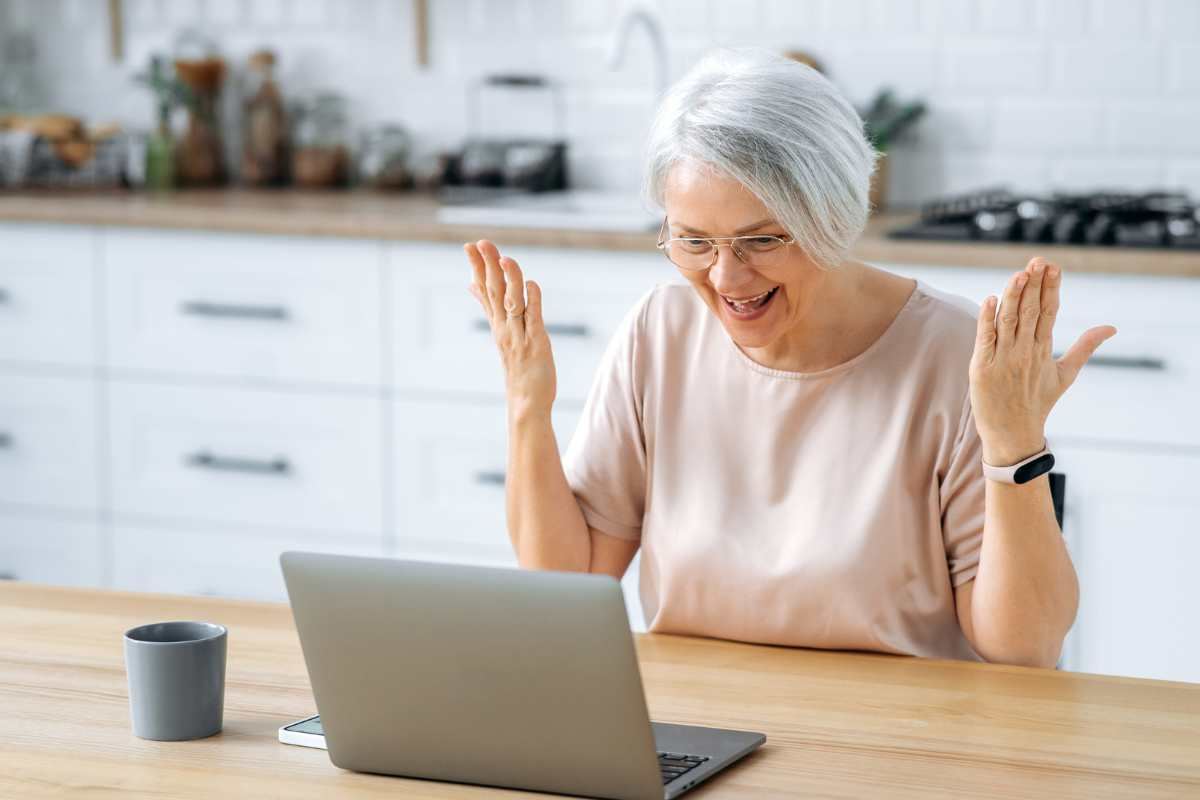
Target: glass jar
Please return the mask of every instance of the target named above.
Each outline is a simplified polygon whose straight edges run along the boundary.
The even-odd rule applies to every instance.
[[[407,130],[398,125],[388,124],[368,131],[363,138],[363,143],[358,162],[358,173],[361,180],[368,185],[382,189],[402,189],[411,185],[411,179],[407,165],[411,140]]]
[[[316,188],[345,185],[349,177],[349,132],[344,98],[339,93],[318,93],[299,106],[293,138],[293,178],[296,185]]]

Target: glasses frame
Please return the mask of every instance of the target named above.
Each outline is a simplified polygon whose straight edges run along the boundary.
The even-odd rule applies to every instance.
[[[780,242],[781,246],[787,247],[795,244],[795,238],[791,236],[782,237],[770,234],[751,234],[727,237],[711,237],[691,236],[666,238],[669,232],[668,225],[668,218],[664,217],[659,233],[656,246],[674,266],[692,272],[701,272],[712,268],[716,263],[719,257],[719,248],[723,246],[729,246],[737,259],[748,266],[754,266],[743,257],[736,245],[738,241],[748,239],[771,238]],[[669,256],[669,247],[672,242],[679,241],[695,241],[697,240],[708,242],[711,246],[713,255],[709,264],[704,267],[689,267],[681,265]]]

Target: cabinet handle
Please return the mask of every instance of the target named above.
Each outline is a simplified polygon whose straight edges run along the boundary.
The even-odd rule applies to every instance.
[[[290,315],[287,308],[282,306],[250,305],[230,304],[196,300],[198,301],[186,301],[181,304],[181,313],[197,316],[220,318],[234,318],[264,320],[269,321],[287,321]]]
[[[291,472],[291,466],[285,458],[277,458],[270,460],[254,459],[239,457],[220,456],[204,451],[200,451],[186,456],[185,463],[189,466],[196,468],[223,471],[230,471],[278,475],[283,476]]]
[[[578,323],[546,323],[544,326],[548,334],[559,336],[566,336],[580,338],[588,338],[591,334],[590,329],[586,324]],[[480,331],[490,331],[490,325],[486,319],[478,318],[473,323],[474,329]]]
[[[12,435],[4,431],[0,431],[0,449],[11,448],[13,445],[13,439]]]
[[[1164,359],[1150,356],[1122,356],[1097,354],[1092,356],[1086,363],[1091,366],[1162,371],[1166,371],[1166,363]],[[1063,353],[1055,353],[1054,358],[1060,358]]]
[[[0,304],[5,304],[9,302],[11,297],[8,291],[0,286]]]
[[[7,571],[0,571],[0,581],[13,581],[18,580],[18,576],[16,573]]]
[[[485,485],[496,486],[504,486],[506,482],[506,474],[502,471],[485,471],[477,471],[474,477],[476,483]]]

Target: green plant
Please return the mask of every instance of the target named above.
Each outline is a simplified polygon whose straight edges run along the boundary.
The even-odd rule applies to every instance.
[[[917,122],[928,111],[924,101],[917,100],[901,103],[896,100],[894,93],[889,87],[879,91],[868,106],[859,112],[864,124],[864,130],[869,140],[877,151],[886,152],[891,142]]]

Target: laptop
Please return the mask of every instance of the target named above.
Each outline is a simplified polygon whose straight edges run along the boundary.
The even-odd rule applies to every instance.
[[[280,560],[330,759],[337,767],[355,771],[621,800],[673,799],[755,750],[766,740],[764,734],[650,721],[620,585],[612,576],[288,552]]]

